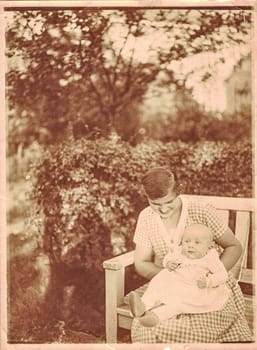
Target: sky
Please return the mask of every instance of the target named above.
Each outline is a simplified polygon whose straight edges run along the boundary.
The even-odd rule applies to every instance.
[[[251,50],[250,42],[244,45],[236,45],[227,48],[222,51],[216,53],[209,51],[189,56],[179,61],[171,61],[169,67],[172,70],[176,72],[176,76],[183,76],[187,74],[191,71],[194,72],[190,75],[186,86],[193,89],[193,97],[209,111],[223,112],[226,108],[227,104],[226,91],[226,86],[225,82],[231,75],[235,66],[241,58],[247,56]],[[167,36],[160,26],[160,30],[153,29],[152,24],[156,24],[151,17],[151,10],[148,16],[150,21],[145,23],[147,29],[146,34],[142,37],[135,37],[131,35],[128,39],[122,53],[124,57],[129,57],[132,49],[134,50],[134,56],[137,61],[146,63],[156,60],[156,51],[160,48],[165,49],[176,43],[175,35],[180,33],[180,29],[175,27],[172,31],[172,35]],[[114,21],[115,23],[110,30],[110,35],[113,39],[116,47],[119,48],[123,45],[126,32],[126,28],[124,28],[121,18],[117,17]],[[215,71],[211,78],[204,82],[201,79],[204,72],[210,72],[214,67]],[[190,19],[199,16],[197,11],[190,12]],[[171,21],[177,17],[170,11]],[[224,58],[224,62],[220,62],[216,65],[220,58]],[[224,39],[228,33],[224,31]],[[195,27],[198,26],[196,20]]]
[[[214,111],[219,111],[221,112],[225,110],[227,105],[226,92],[226,86],[225,82],[231,75],[235,66],[241,58],[247,56],[250,52],[250,45],[243,45],[229,48],[221,52],[216,53],[208,52],[195,55],[182,60],[182,62],[173,62],[173,68],[180,65],[179,69],[185,74],[194,68],[195,71],[187,82],[187,86],[193,89],[193,93],[194,97],[197,101],[205,106],[207,110]],[[201,81],[202,71],[206,69],[208,72],[208,67],[214,65],[219,57],[223,57],[225,61],[216,65],[216,72],[208,81],[204,82]]]

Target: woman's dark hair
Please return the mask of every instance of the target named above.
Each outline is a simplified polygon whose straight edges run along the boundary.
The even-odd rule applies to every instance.
[[[175,178],[175,174],[168,169],[169,168],[161,167],[156,167],[147,171],[145,175],[143,177],[141,181],[142,184],[145,192],[147,196],[151,199],[155,199],[163,197],[167,195],[169,190],[171,189],[176,193],[178,194],[178,190],[177,183]]]

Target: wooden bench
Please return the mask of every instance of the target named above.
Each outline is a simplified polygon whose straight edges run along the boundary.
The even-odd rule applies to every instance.
[[[246,317],[250,327],[253,329],[253,321],[254,299],[251,287],[255,284],[254,278],[252,257],[254,253],[254,239],[256,230],[254,220],[255,204],[255,200],[251,198],[239,198],[207,196],[189,196],[201,199],[214,205],[222,216],[227,222],[243,246],[243,253],[235,266],[233,267],[232,272],[239,282],[241,287],[247,287],[251,290],[246,292],[242,289],[244,294],[246,306]],[[105,269],[106,301],[106,343],[117,343],[117,331],[118,327],[130,329],[132,320],[124,292],[125,288],[125,268],[134,263],[134,250],[105,261],[103,265]],[[143,286],[139,292],[141,295],[144,290]]]

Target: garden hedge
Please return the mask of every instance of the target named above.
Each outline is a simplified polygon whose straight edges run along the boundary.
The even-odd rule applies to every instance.
[[[90,140],[83,139],[75,140],[71,137],[69,141],[47,152],[34,170],[36,176],[27,177],[35,180],[33,195],[37,201],[39,214],[43,216],[43,223],[36,218],[37,208],[33,207],[34,217],[31,222],[38,222],[38,231],[33,229],[34,235],[38,232],[38,238],[43,244],[44,251],[43,258],[50,262],[50,270],[45,271],[45,264],[40,271],[36,264],[41,247],[31,255],[14,256],[8,263],[9,289],[9,303],[8,337],[10,342],[70,342],[69,331],[73,330],[94,335],[98,341],[104,341],[104,274],[102,263],[105,259],[133,247],[132,238],[139,211],[147,204],[140,185],[140,177],[150,166],[166,165],[176,172],[184,193],[245,197],[251,196],[252,178],[251,179],[252,155],[250,143],[245,141],[230,144],[222,142],[199,142],[195,144],[188,144],[181,142],[164,143],[157,141],[139,144],[133,147],[117,138]],[[126,275],[126,292],[143,283],[131,268]],[[46,295],[38,297],[41,288],[40,281],[45,280],[46,271],[48,278],[48,287]],[[27,237],[28,243],[32,239]]]
[[[178,142],[163,143],[159,141],[154,141],[139,144],[133,147],[117,138],[113,137],[108,139],[102,138],[94,141],[85,139],[76,140],[72,139],[54,149],[50,149],[37,168],[36,179],[34,194],[44,215],[44,227],[43,240],[44,248],[51,258],[53,263],[63,263],[74,267],[93,268],[102,269],[102,260],[113,255],[113,246],[117,243],[119,247],[116,253],[132,248],[132,238],[138,213],[147,204],[140,185],[140,179],[142,175],[150,166],[163,165],[169,166],[176,174],[180,181],[183,193],[224,196],[248,197],[252,196],[252,152],[250,142],[243,141],[232,144],[208,141],[189,144]],[[126,249],[120,242],[124,242]]]

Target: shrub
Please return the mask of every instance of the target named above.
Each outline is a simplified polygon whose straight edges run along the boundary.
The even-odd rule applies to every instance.
[[[150,166],[167,165],[174,170],[180,180],[184,193],[193,194],[205,194],[225,196],[251,196],[251,145],[247,142],[240,142],[233,144],[206,142],[194,144],[187,144],[180,142],[171,142],[166,144],[156,141],[140,144],[133,148],[129,144],[116,139],[100,139],[93,141],[83,139],[65,143],[57,148],[50,150],[37,169],[37,180],[35,184],[35,194],[38,204],[42,207],[45,219],[44,238],[44,249],[50,254],[52,261],[78,267],[101,269],[101,264],[104,259],[113,255],[111,244],[111,239],[120,236],[124,237],[128,249],[132,247],[132,238],[138,213],[147,204],[142,192],[139,182],[142,175]]]
[[[251,146],[249,142],[239,142],[234,144],[207,142],[199,142],[195,144],[188,144],[181,142],[170,142],[166,144],[156,141],[138,144],[135,148],[117,138],[107,139],[102,138],[94,141],[85,139],[71,140],[48,151],[35,169],[36,179],[33,194],[44,217],[43,229],[39,227],[36,242],[42,234],[43,247],[50,259],[51,273],[47,292],[43,299],[43,303],[37,303],[38,282],[45,276],[44,269],[40,280],[40,271],[35,269],[36,255],[11,257],[9,264],[9,340],[16,342],[49,342],[56,341],[65,343],[69,329],[94,334],[102,339],[104,332],[104,275],[101,262],[114,254],[113,245],[122,236],[128,250],[133,246],[132,239],[138,213],[147,203],[139,183],[142,175],[150,166],[167,165],[176,172],[184,192],[188,194],[207,194],[244,197],[251,196]],[[126,276],[126,293],[143,281],[135,275],[132,268]],[[114,253],[123,252],[117,248]],[[37,222],[36,215],[32,221]]]
[[[242,112],[232,115],[213,115],[204,111],[194,104],[189,107],[181,107],[177,112],[162,118],[161,116],[148,120],[141,126],[145,128],[147,136],[150,138],[161,140],[164,142],[178,141],[187,142],[212,141],[233,143],[243,139],[251,139],[251,112],[249,111]]]

